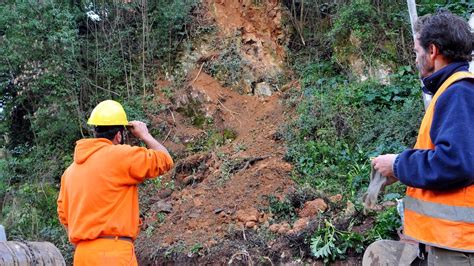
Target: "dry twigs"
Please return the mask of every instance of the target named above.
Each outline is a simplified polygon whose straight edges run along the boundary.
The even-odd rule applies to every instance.
[[[194,84],[194,83],[198,78],[203,68],[204,64],[204,61],[201,65],[197,75],[196,76],[190,84],[190,85]]]
[[[248,265],[252,266],[253,265],[254,265],[251,257],[249,253],[245,250],[244,251],[238,252],[232,255],[231,259],[229,260],[228,265],[231,265],[232,264],[235,257],[238,256],[246,256],[248,261]]]

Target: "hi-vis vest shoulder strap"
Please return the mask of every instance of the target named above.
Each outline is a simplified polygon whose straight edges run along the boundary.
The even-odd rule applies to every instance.
[[[435,105],[437,101],[441,94],[445,92],[448,87],[455,82],[461,80],[461,79],[472,78],[474,79],[474,73],[461,71],[463,72],[457,72],[452,75],[442,84],[433,97],[426,111],[420,127],[420,130],[418,134],[417,141],[414,148],[426,149],[430,149],[435,148],[429,136],[429,133],[433,119]]]
[[[474,252],[474,184],[464,188],[446,191],[437,191],[421,189],[410,187],[407,188],[407,196],[405,200],[404,225],[404,233],[408,236],[422,243],[447,249],[468,252]],[[474,79],[474,74],[469,72],[457,72],[451,76],[443,83],[434,96],[426,111],[420,127],[415,149],[436,149],[430,137],[430,131],[433,119],[435,106],[438,99],[448,88],[451,84],[462,79]]]

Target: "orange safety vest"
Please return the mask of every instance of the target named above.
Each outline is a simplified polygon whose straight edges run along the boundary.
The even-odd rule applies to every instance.
[[[465,252],[474,252],[474,184],[463,188],[444,191],[438,191],[408,187],[407,190],[407,196],[404,201],[405,206],[404,217],[404,233],[408,236],[422,243],[432,246],[453,250]],[[457,72],[451,76],[443,83],[434,96],[427,109],[421,124],[415,147],[415,149],[429,149],[433,150],[435,147],[430,138],[430,131],[433,119],[435,104],[442,93],[454,82],[467,78],[474,79],[474,73],[464,72]]]

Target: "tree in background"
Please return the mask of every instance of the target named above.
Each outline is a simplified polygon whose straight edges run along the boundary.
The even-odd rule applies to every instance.
[[[65,1],[54,0],[36,1],[22,1],[10,0],[3,3],[0,8],[0,96],[0,128],[3,134],[0,145],[5,152],[0,161],[1,174],[0,183],[1,223],[5,225],[10,239],[41,240],[52,241],[63,250],[69,249],[64,233],[58,223],[56,216],[55,202],[61,173],[72,160],[71,155],[75,140],[92,135],[85,120],[92,107],[102,100],[112,98],[124,102],[133,118],[143,118],[149,96],[158,75],[173,71],[176,61],[176,54],[181,43],[188,38],[192,30],[191,13],[196,6],[196,0],[178,1]]]

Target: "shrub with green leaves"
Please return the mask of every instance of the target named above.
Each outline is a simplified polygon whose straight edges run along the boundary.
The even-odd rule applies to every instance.
[[[361,82],[354,81],[350,83],[339,76],[306,75],[303,80],[302,93],[305,97],[298,107],[298,116],[287,128],[285,132],[287,140],[289,144],[286,158],[295,164],[297,173],[296,181],[310,184],[314,187],[328,191],[353,195],[360,195],[360,191],[348,191],[347,189],[363,189],[363,184],[360,179],[364,174],[367,182],[370,171],[369,167],[369,157],[382,153],[391,152],[400,152],[405,148],[413,145],[422,112],[421,99],[418,80],[410,67],[401,67],[397,73],[391,76],[391,84],[385,84],[372,80]],[[327,68],[327,64],[311,64],[307,67],[315,73],[331,73]],[[323,68],[318,71],[317,66]]]
[[[393,30],[385,20],[380,11],[368,1],[351,1],[347,4],[342,6],[337,13],[331,29],[328,33],[328,38],[333,41],[333,53],[332,57],[334,61],[348,65],[354,55],[361,57],[368,64],[372,64],[378,60],[383,62],[392,64],[397,58],[397,50],[391,35]]]
[[[372,242],[376,240],[387,239],[392,239],[397,237],[397,233],[396,231],[401,225],[401,220],[396,207],[391,207],[386,210],[377,214],[375,219],[375,223],[373,227],[367,234],[366,238],[366,242]]]
[[[424,15],[428,13],[435,13],[437,10],[442,9],[448,10],[457,15],[464,17],[465,19],[469,19],[471,15],[474,11],[474,4],[472,1],[464,0],[449,0],[445,1],[437,0],[422,0],[419,4],[419,9],[418,7],[419,15]]]
[[[339,230],[332,224],[326,220],[324,225],[320,226],[311,238],[310,248],[312,254],[315,258],[320,259],[326,264],[334,260],[346,258],[349,249],[353,249],[356,253],[360,253],[364,250],[363,238],[360,234],[352,232]]]

